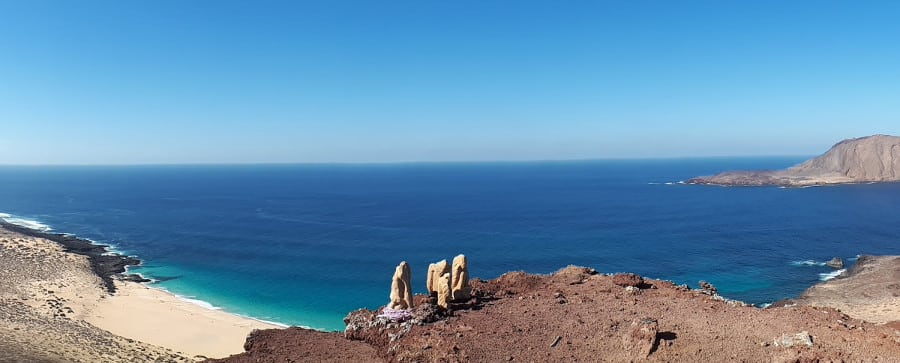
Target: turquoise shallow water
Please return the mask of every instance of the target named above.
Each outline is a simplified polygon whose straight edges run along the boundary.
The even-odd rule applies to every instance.
[[[77,167],[0,167],[0,211],[113,246],[146,261],[137,271],[159,281],[158,286],[233,312],[265,320],[324,329],[343,329],[342,316],[359,307],[373,308],[386,303],[392,268],[403,259],[411,264],[416,291],[423,292],[426,264],[464,252],[469,258],[473,277],[492,278],[513,269],[545,274],[570,264],[589,266],[604,272],[628,271],[696,286],[698,279],[713,282],[725,296],[759,304],[796,295],[832,270],[819,263],[837,255],[849,259],[859,254],[900,254],[900,184],[891,184],[792,189],[768,188],[729,188],[681,185],[676,181],[729,169],[781,168],[804,158],[703,159],[508,163],[456,163],[434,164]]]

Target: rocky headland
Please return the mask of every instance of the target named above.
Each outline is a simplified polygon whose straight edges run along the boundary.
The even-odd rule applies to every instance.
[[[729,186],[778,186],[795,187],[842,184],[885,182],[900,182],[900,136],[875,135],[866,137],[844,140],[836,144],[824,154],[784,170],[738,171],[730,171],[712,176],[695,177],[685,182],[689,184],[699,184]]]
[[[455,302],[446,310],[438,305],[436,296],[415,295],[413,307],[405,319],[394,319],[384,314],[382,309],[353,311],[345,319],[345,332],[317,332],[299,328],[253,331],[244,345],[245,353],[214,361],[227,363],[316,361],[325,362],[394,362],[541,361],[596,362],[662,361],[669,362],[729,361],[764,362],[896,362],[900,356],[900,316],[895,309],[883,318],[893,323],[866,321],[826,303],[822,307],[810,300],[763,309],[721,297],[710,283],[701,282],[697,289],[631,274],[606,275],[584,267],[568,267],[548,276],[513,272],[489,281],[472,279],[470,299]],[[863,265],[879,271],[892,271],[900,266],[900,257],[884,257],[876,268],[868,264],[869,258],[862,258]],[[848,294],[848,307],[870,298],[868,294]],[[866,274],[856,273],[862,285]],[[892,276],[893,284],[900,282],[900,276]]]
[[[857,261],[852,267],[836,278],[809,288],[797,299],[792,302],[799,304],[815,306],[834,307],[851,316],[871,322],[892,324],[900,329],[900,256],[860,256]]]

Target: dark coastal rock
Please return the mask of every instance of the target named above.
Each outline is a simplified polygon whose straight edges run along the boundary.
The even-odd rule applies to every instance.
[[[884,135],[875,135],[867,137],[844,140],[838,143],[822,155],[784,170],[742,171],[730,171],[711,176],[706,176],[689,179],[686,183],[691,184],[731,186],[780,186],[795,187],[840,184],[878,182],[900,182],[900,137]]]
[[[836,269],[840,269],[844,268],[844,264],[843,260],[839,257],[835,257],[832,259],[825,263],[828,266]]]
[[[318,331],[295,327],[283,329],[277,329],[255,330],[249,334],[244,344],[245,353],[222,359],[210,359],[206,362],[251,363],[264,362],[384,362],[378,358],[376,349],[372,346],[362,342],[345,339],[339,333]]]
[[[699,283],[702,292],[709,295],[718,295],[717,288],[712,284],[702,280]]]
[[[46,239],[57,243],[63,246],[65,251],[86,256],[89,260],[93,272],[101,278],[108,292],[114,293],[116,289],[112,278],[126,272],[126,266],[138,266],[141,262],[138,258],[108,252],[108,246],[95,244],[90,241],[70,235],[44,232],[13,224],[0,220],[0,228],[34,237]],[[125,277],[133,282],[134,277]]]

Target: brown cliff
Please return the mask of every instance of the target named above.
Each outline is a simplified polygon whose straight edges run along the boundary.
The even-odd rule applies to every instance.
[[[866,137],[845,140],[836,144],[824,154],[784,170],[742,171],[731,171],[711,176],[699,177],[688,180],[688,184],[700,184],[734,186],[755,186],[772,185],[798,187],[803,186],[880,182],[900,182],[900,137],[884,135],[875,135]]]

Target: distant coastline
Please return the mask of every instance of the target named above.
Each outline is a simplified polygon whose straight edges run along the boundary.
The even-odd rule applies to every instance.
[[[900,137],[887,135],[874,135],[840,141],[823,154],[799,164],[782,170],[754,170],[730,171],[710,176],[702,176],[689,179],[686,183],[693,184],[727,186],[768,186],[801,187],[848,184],[859,184],[900,182]]]

